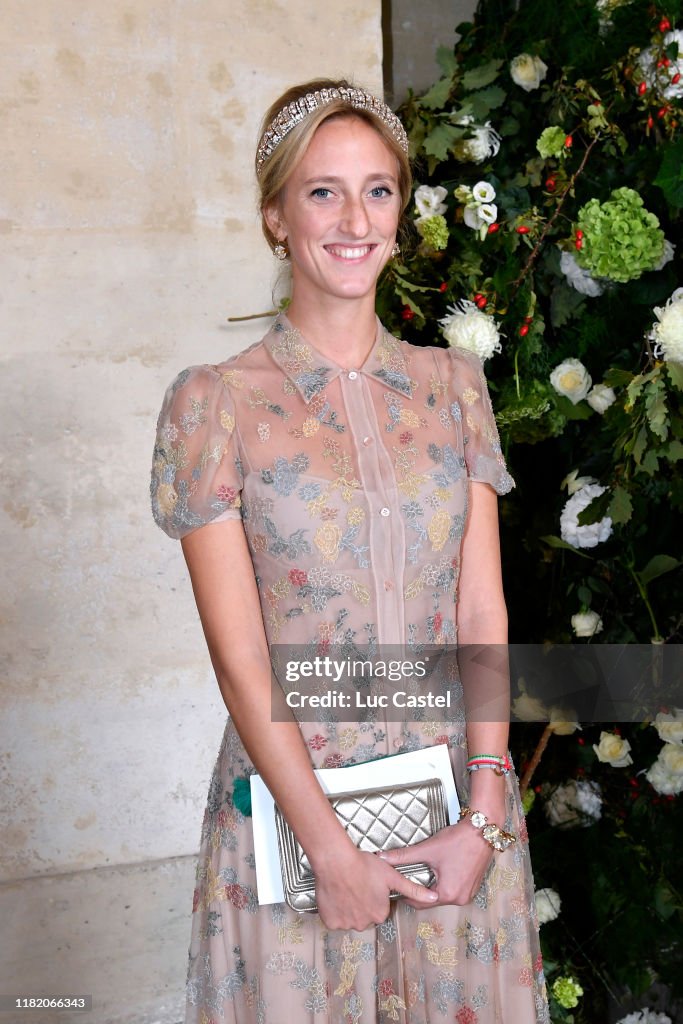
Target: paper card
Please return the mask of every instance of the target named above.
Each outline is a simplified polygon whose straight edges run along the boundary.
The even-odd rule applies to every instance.
[[[443,782],[450,823],[456,823],[459,817],[459,805],[447,746],[442,744],[347,767],[314,770],[324,791],[330,795],[361,789],[379,788],[385,785],[407,784],[439,777]],[[259,775],[251,775],[252,816],[258,897],[260,905],[284,901],[284,897],[275,821],[275,807],[272,795]]]

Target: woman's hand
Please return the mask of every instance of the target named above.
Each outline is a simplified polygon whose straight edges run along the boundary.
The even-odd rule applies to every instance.
[[[316,895],[319,915],[328,929],[353,930],[361,931],[385,921],[390,913],[390,892],[399,892],[413,907],[420,908],[437,905],[438,896],[435,892],[404,877],[388,862],[373,854],[362,852],[353,847],[337,849],[321,863],[317,862],[314,869],[316,877]]]
[[[494,851],[466,818],[454,825],[447,827],[428,839],[414,845],[382,853],[378,856],[394,867],[419,861],[427,863],[436,874],[435,888],[438,898],[432,905],[465,905],[471,902],[478,891],[484,876],[492,860]],[[410,905],[418,909],[424,906],[409,899]]]

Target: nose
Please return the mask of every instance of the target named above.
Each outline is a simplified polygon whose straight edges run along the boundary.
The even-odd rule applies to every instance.
[[[340,227],[346,234],[356,238],[362,238],[366,236],[370,227],[370,220],[362,197],[352,197],[350,196],[345,199],[340,223]]]

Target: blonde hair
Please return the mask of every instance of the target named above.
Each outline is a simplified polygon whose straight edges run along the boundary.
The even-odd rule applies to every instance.
[[[267,224],[264,211],[276,203],[291,174],[305,154],[315,133],[322,123],[332,118],[355,117],[365,121],[378,133],[397,160],[398,168],[398,179],[402,215],[410,200],[412,189],[412,177],[408,156],[385,121],[370,109],[358,108],[342,97],[338,97],[312,111],[286,135],[257,168],[257,178],[260,192],[259,205],[263,233],[270,247],[274,247],[277,241]],[[325,89],[349,89],[354,88],[345,80],[317,79],[289,89],[272,104],[264,117],[259,135],[258,152],[267,130],[283,108],[307,95]]]

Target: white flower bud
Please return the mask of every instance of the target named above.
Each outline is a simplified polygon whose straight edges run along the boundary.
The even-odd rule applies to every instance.
[[[548,66],[538,57],[523,52],[512,60],[510,66],[510,72],[513,82],[528,92],[538,88],[547,75]]]
[[[616,400],[616,396],[614,390],[603,383],[594,385],[590,392],[586,395],[586,400],[593,410],[602,415]]]
[[[552,888],[543,888],[535,891],[535,903],[539,926],[553,920],[558,917],[561,907],[561,899],[558,893]]]
[[[632,759],[629,752],[631,748],[629,741],[613,733],[602,731],[600,735],[600,739],[598,744],[593,744],[593,749],[597,756],[599,761],[610,764],[613,767],[625,767],[633,763]]]
[[[577,613],[571,617],[571,623],[573,631],[577,637],[590,637],[602,631],[603,627],[603,623],[598,613],[592,610]]]

